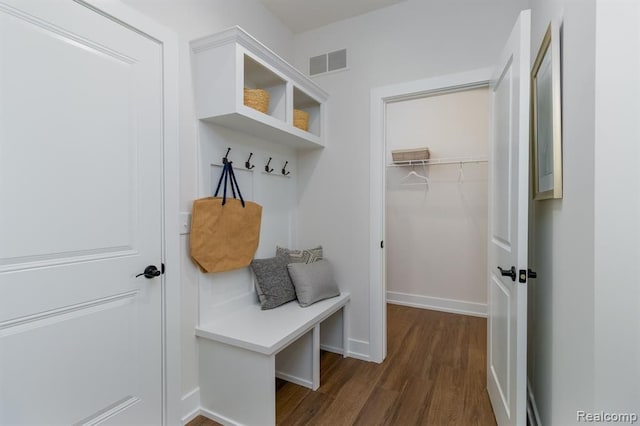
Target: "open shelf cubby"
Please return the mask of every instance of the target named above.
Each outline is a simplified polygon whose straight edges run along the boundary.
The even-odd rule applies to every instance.
[[[287,84],[285,80],[246,54],[244,54],[244,61],[243,88],[254,89],[261,89],[269,92],[269,108],[266,114],[282,121],[286,121],[287,104],[286,99],[286,90]]]
[[[317,136],[321,136],[321,104],[315,99],[304,92],[297,87],[294,87],[293,92],[293,108],[296,109],[306,111],[309,115],[308,127],[307,132]]]
[[[324,108],[329,95],[307,77],[238,26],[190,42],[196,115],[199,119],[259,137],[288,145],[298,149],[315,149],[324,147]],[[244,104],[244,88],[267,90],[270,99],[268,111],[264,113]],[[309,124],[307,132],[293,126],[293,109],[300,109],[309,113]]]

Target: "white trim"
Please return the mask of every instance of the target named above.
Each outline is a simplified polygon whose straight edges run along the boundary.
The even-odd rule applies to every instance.
[[[180,223],[178,214],[179,210],[179,134],[178,124],[179,120],[178,81],[178,42],[172,33],[170,38],[163,38],[165,48],[163,58],[164,69],[165,129],[164,161],[165,195],[164,203],[165,237],[165,257],[164,304],[165,339],[163,348],[165,353],[165,398],[167,405],[165,409],[165,425],[177,424],[179,417],[179,398],[181,390],[181,349],[182,345],[180,326],[181,322],[180,251]]]
[[[370,136],[371,140],[370,157],[370,305],[370,326],[369,335],[371,350],[369,358],[375,362],[381,363],[386,357],[386,315],[385,296],[386,288],[385,271],[386,257],[384,248],[380,245],[385,236],[385,196],[384,185],[386,172],[384,150],[385,145],[384,138],[386,133],[385,104],[385,95],[388,88],[372,89],[370,102],[371,122]]]
[[[385,86],[372,89],[370,96],[370,136],[371,140],[370,157],[370,317],[369,331],[370,347],[370,360],[380,363],[386,356],[386,283],[385,270],[386,256],[384,250],[380,248],[380,241],[384,241],[385,231],[384,209],[385,205],[385,145],[385,108],[388,103],[418,98],[434,93],[467,89],[488,85],[492,72],[491,67],[471,71]]]
[[[319,348],[323,351],[334,353],[341,355],[344,355],[345,352],[343,348],[338,347],[329,345],[321,344]]]
[[[348,357],[366,361],[375,361],[370,354],[370,344],[369,342],[353,339],[349,339],[349,349],[347,353]]]
[[[387,303],[399,305],[439,311],[487,318],[487,304],[435,297],[397,292],[386,291]]]
[[[533,426],[542,426],[542,424],[534,395],[530,382],[527,377],[527,393],[528,397],[527,411],[529,415],[530,413],[529,419],[529,423]]]
[[[163,210],[164,233],[163,238],[163,259],[166,269],[162,282],[162,321],[163,325],[162,350],[163,368],[162,372],[163,394],[163,402],[162,425],[176,425],[180,422],[181,364],[180,353],[181,349],[180,328],[180,301],[179,208],[178,119],[178,39],[175,33],[135,10],[121,3],[110,0],[74,0],[81,4],[120,22],[158,41],[162,45],[163,65],[163,161],[164,177]]]
[[[181,424],[185,425],[194,419],[199,415],[201,411],[200,406],[200,389],[201,388],[197,387],[183,396],[181,399],[182,416],[181,417]]]
[[[292,383],[311,389],[313,389],[313,385],[312,381],[278,371],[276,371],[275,377],[286,381]]]
[[[228,418],[220,415],[210,410],[203,408],[201,408],[199,414],[209,419],[222,424],[225,425],[239,425],[241,424],[235,422]]]
[[[261,42],[249,34],[239,26],[234,26],[218,33],[193,40],[190,44],[193,53],[198,53],[219,47],[226,44],[236,43],[242,46],[250,52],[265,60],[268,64],[279,70],[283,70],[291,79],[299,89],[322,103],[324,103],[330,95],[308,77],[290,64]]]

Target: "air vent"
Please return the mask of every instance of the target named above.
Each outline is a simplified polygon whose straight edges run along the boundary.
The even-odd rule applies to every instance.
[[[346,68],[347,64],[346,62],[347,58],[347,53],[346,48],[338,51],[332,52],[327,54],[328,60],[328,71],[332,71],[341,69]]]
[[[327,55],[323,54],[315,57],[311,57],[309,61],[309,65],[310,75],[314,75],[321,74],[327,72]]]
[[[347,50],[345,49],[340,50],[312,57],[309,60],[309,74],[313,76],[325,73],[339,70],[347,68]]]

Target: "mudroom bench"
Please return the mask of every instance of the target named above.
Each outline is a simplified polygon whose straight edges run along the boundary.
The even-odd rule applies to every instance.
[[[342,336],[341,351],[346,356],[348,329],[347,319],[350,294],[343,292],[340,296],[320,301],[303,309],[295,300],[270,310],[261,310],[253,294],[220,309],[204,323],[195,328],[199,343],[200,390],[202,413],[214,420],[227,424],[239,424],[254,425],[275,424],[275,376],[315,390],[320,386],[320,369],[321,323],[326,320],[324,327],[335,328],[326,332]],[[338,311],[342,311],[341,320],[334,320],[334,313],[339,316]]]

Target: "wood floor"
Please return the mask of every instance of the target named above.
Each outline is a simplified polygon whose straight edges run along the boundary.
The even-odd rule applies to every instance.
[[[486,319],[392,305],[388,305],[388,355],[383,364],[370,363],[325,352],[321,358],[321,387],[315,392],[300,386],[277,380],[276,412],[278,425],[496,425],[485,386],[486,382]],[[187,426],[211,426],[217,423],[200,416],[192,421]]]

